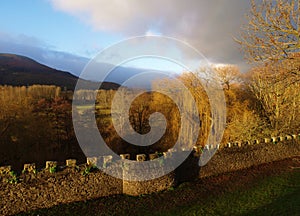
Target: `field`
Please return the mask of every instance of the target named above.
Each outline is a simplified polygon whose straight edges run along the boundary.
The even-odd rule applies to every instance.
[[[58,206],[48,209],[43,209],[19,215],[299,215],[300,209],[300,157],[295,157],[254,167],[247,169],[198,180],[194,182],[186,183],[182,184],[177,187],[158,193],[136,197],[120,195],[105,197],[94,200],[72,203]]]

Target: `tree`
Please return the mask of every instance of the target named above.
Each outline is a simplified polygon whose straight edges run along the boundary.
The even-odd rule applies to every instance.
[[[272,65],[267,66],[254,68],[250,73],[251,75],[249,86],[258,103],[257,107],[256,112],[266,119],[270,126],[275,136],[281,133],[286,133],[299,128],[299,111],[300,107],[299,82],[295,82],[295,77],[291,76],[285,76],[285,73],[289,73],[288,69],[284,70],[285,66],[279,67]],[[282,77],[286,77],[285,79],[281,79]]]
[[[170,140],[177,140],[180,129],[182,126],[181,118],[186,118],[189,123],[187,127],[183,128],[182,137],[182,143],[190,143],[191,141],[189,138],[193,136],[193,134],[198,133],[198,139],[196,144],[201,145],[205,145],[207,142],[209,136],[209,132],[212,126],[212,117],[210,104],[208,96],[204,89],[203,84],[200,80],[205,81],[204,79],[202,80],[201,73],[197,74],[197,73],[186,72],[177,77],[179,81],[188,89],[184,90],[174,79],[164,79],[155,81],[153,84],[154,89],[163,89],[175,98],[176,98],[179,106],[185,110],[193,111],[193,113],[180,113],[180,111],[175,109],[177,107],[175,103],[167,100],[160,95],[156,95],[156,100],[164,102],[160,107],[168,111],[166,115],[170,121],[171,127]],[[196,122],[195,123],[195,119],[199,119],[199,132],[193,126]],[[194,105],[193,100],[195,103]]]
[[[290,132],[299,128],[299,107],[300,103],[299,92],[300,70],[300,0],[251,0],[251,9],[247,17],[248,23],[243,26],[240,39],[236,39],[244,53],[247,60],[251,63],[256,63],[256,67],[251,71],[248,85],[255,98],[254,108],[257,114],[268,123],[268,128],[272,130],[274,135]]]
[[[238,67],[234,65],[223,65],[221,66],[214,66],[213,68],[218,76],[217,77],[217,78],[225,89],[228,90],[230,90],[230,86],[234,83],[236,83],[240,81],[240,77],[241,75]]]
[[[36,104],[34,109],[34,113],[40,118],[42,118],[48,121],[51,128],[51,132],[53,132],[53,141],[61,148],[65,148],[68,152],[75,151],[72,147],[75,142],[75,136],[72,123],[72,106],[70,102],[62,98],[46,99],[44,98],[39,100]]]
[[[256,0],[251,0],[251,9],[249,14],[247,15],[248,23],[242,27],[242,31],[240,39],[235,39],[240,45],[245,54],[246,59],[250,62],[279,62],[285,59],[293,60],[296,53],[300,51],[300,9],[299,11],[300,4],[300,0],[260,0],[259,2]],[[300,64],[299,63],[291,65],[290,73],[295,74],[299,77],[300,73]]]
[[[27,111],[32,109],[32,106],[28,97],[27,96],[27,92],[25,87],[0,86],[0,107],[1,105],[0,114],[0,139],[5,134],[9,127],[13,126],[16,120],[22,118],[25,114]]]

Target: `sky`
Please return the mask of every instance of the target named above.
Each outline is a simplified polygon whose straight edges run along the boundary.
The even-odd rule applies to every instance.
[[[0,53],[13,53],[27,56],[49,66],[59,69],[69,71],[78,75],[87,62],[102,50],[122,40],[132,37],[146,35],[159,35],[171,37],[184,41],[197,49],[212,63],[235,64],[245,71],[247,66],[239,47],[232,38],[237,37],[241,26],[245,21],[244,15],[249,8],[249,0],[124,0],[5,0],[0,3]]]

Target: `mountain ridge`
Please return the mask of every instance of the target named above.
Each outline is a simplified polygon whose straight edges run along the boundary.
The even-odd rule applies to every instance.
[[[14,54],[4,53],[0,53],[0,85],[24,86],[28,86],[36,84],[47,85],[54,85],[59,86],[63,88],[67,88],[69,90],[74,90],[78,79],[78,77],[74,75],[69,72],[55,69],[42,64],[28,57],[20,55]],[[105,90],[113,89],[117,89],[120,85],[112,82],[103,82],[100,89],[107,89]],[[94,82],[85,80],[87,89],[89,85],[93,86],[98,85]]]

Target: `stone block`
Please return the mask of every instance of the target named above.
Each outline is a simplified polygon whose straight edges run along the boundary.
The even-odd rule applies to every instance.
[[[76,160],[74,159],[69,159],[67,160],[66,161],[66,166],[69,167],[76,167]]]
[[[215,149],[216,146],[211,144],[210,146],[209,144],[209,149]]]
[[[163,152],[164,159],[165,158],[171,158],[173,154],[172,152]]]
[[[130,154],[120,154],[121,159],[123,160],[128,159],[126,160],[130,160]]]
[[[271,137],[271,142],[274,143],[278,141],[277,138],[278,137]]]
[[[110,163],[111,165],[113,158],[113,156],[111,155],[107,155],[105,156],[99,156],[97,160],[97,167],[105,167],[109,166]]]
[[[111,155],[105,155],[107,156],[102,156],[103,160],[103,163],[106,163],[104,164],[112,162],[113,158],[113,156]]]
[[[87,165],[90,166],[97,166],[98,162],[98,158],[96,157],[87,157]]]
[[[240,147],[242,147],[242,142],[241,141],[237,141],[236,143],[235,141],[235,146]]]
[[[259,144],[261,142],[259,140],[255,140],[254,139],[253,144]]]
[[[270,143],[271,141],[271,139],[269,138],[264,138],[264,143]]]
[[[175,148],[172,148],[168,149],[168,152],[172,153],[173,152],[177,152],[177,149]]]
[[[137,155],[136,156],[136,160],[139,161],[146,161],[146,155],[144,154],[139,154]]]
[[[251,145],[251,142],[247,140],[248,141],[244,141],[243,144],[246,145]]]
[[[194,156],[198,157],[202,154],[203,150],[203,147],[199,145],[193,147],[194,155]]]
[[[281,136],[280,136],[276,138],[278,139],[277,140],[281,142],[285,140],[285,137]]]
[[[210,149],[209,145],[205,145],[204,148],[204,150],[209,150]]]
[[[23,172],[35,172],[36,171],[36,167],[35,163],[30,163],[32,164],[24,164]]]
[[[153,159],[159,158],[158,154],[156,153],[152,154],[149,154],[149,159],[151,160],[155,160]]]
[[[1,166],[0,169],[0,174],[9,174],[7,173],[11,172],[11,166]]]
[[[49,168],[57,167],[57,161],[46,161],[46,169],[51,169]]]

